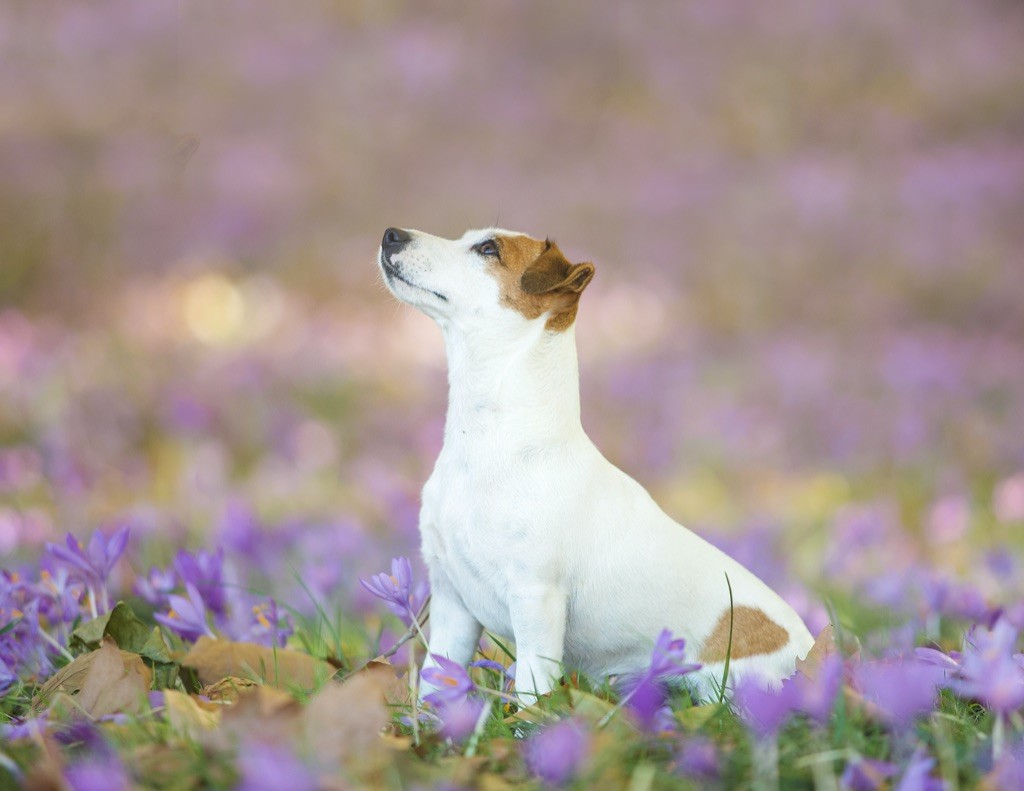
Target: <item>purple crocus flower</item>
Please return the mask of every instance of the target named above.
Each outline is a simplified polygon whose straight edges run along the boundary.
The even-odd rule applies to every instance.
[[[199,592],[207,607],[217,615],[225,615],[226,599],[224,587],[223,572],[224,549],[220,547],[214,554],[201,549],[194,554],[180,549],[174,560],[174,567],[183,583],[191,583]]]
[[[457,744],[461,742],[473,732],[480,717],[486,705],[485,701],[468,697],[446,702],[441,702],[437,708],[437,715],[441,723],[439,733]]]
[[[527,766],[532,773],[548,784],[559,786],[565,785],[577,775],[589,754],[591,743],[591,736],[580,723],[570,718],[546,727],[529,739],[524,748],[525,759]]]
[[[685,640],[681,638],[673,639],[670,630],[664,629],[659,635],[655,643],[650,666],[648,674],[660,679],[679,677],[699,669],[703,666],[698,663],[687,663],[685,659]]]
[[[481,659],[470,662],[469,667],[483,668],[494,671],[504,678],[506,674],[506,669],[504,665],[496,661],[488,659]]]
[[[941,681],[942,671],[934,666],[911,659],[897,659],[883,662],[865,662],[854,670],[854,681],[866,700],[873,704],[886,722],[900,730],[906,729],[918,715],[931,710],[935,701],[937,686]]]
[[[1024,788],[1024,742],[1019,742],[1003,753],[996,762],[988,777],[989,781],[982,786],[1000,789],[1017,789]]]
[[[3,695],[18,679],[18,675],[14,670],[7,662],[1,654],[0,656],[0,695]]]
[[[5,572],[0,575],[0,624],[5,628],[0,637],[0,691],[9,688],[21,673],[26,672],[45,676],[53,671],[51,657],[54,647],[45,637],[40,621],[40,607],[46,604],[47,600],[39,596],[36,587],[22,582],[16,574]]]
[[[973,629],[968,639],[969,643],[963,652],[959,672],[950,684],[951,688],[962,696],[980,700],[997,713],[1004,714],[1014,711],[1024,704],[1024,669],[1013,654],[1019,630],[1002,617],[990,630],[979,628]]]
[[[798,673],[783,682],[783,687],[791,697],[789,699],[794,710],[804,713],[819,723],[824,724],[828,722],[834,707],[836,699],[842,684],[844,673],[844,663],[840,656],[834,654],[827,657],[822,663],[814,679]]]
[[[315,791],[319,786],[316,776],[290,749],[283,745],[258,742],[248,742],[239,750],[238,765],[241,776],[237,791],[276,791],[287,788],[291,791]]]
[[[424,696],[425,700],[437,706],[444,704],[449,705],[465,700],[475,687],[466,670],[456,663],[442,656],[432,654],[431,658],[437,665],[424,667],[421,673],[421,679],[428,684],[435,688],[435,691]]]
[[[844,791],[877,791],[891,777],[896,773],[897,768],[895,764],[858,757],[848,763],[840,779],[840,788]]]
[[[203,635],[215,637],[208,624],[206,608],[201,596],[195,586],[190,583],[185,583],[187,598],[175,595],[169,597],[171,611],[167,614],[155,614],[154,618],[160,623],[189,641],[194,641]]]
[[[45,549],[50,555],[81,575],[88,582],[101,583],[105,581],[116,562],[125,551],[130,531],[128,527],[123,527],[115,532],[109,539],[100,531],[95,531],[91,537],[87,549],[71,534],[67,534],[64,547],[48,542]]]
[[[482,659],[471,662],[468,667],[479,667],[496,672],[503,681],[503,688],[505,692],[510,692],[514,683],[515,675],[515,662],[507,667],[493,660]]]
[[[40,581],[36,588],[41,598],[41,611],[51,624],[69,624],[81,615],[81,602],[84,591],[80,583],[72,580],[68,568],[59,565],[51,572],[44,567],[40,572]]]
[[[961,670],[962,655],[958,652],[953,651],[947,654],[937,649],[929,647],[919,647],[914,649],[914,657],[920,662],[940,668],[951,673],[957,673]]]
[[[73,576],[77,575],[88,587],[94,604],[100,612],[106,612],[109,608],[109,597],[106,587],[107,578],[117,561],[125,551],[130,530],[127,526],[116,531],[108,538],[100,531],[95,531],[90,539],[88,547],[84,547],[70,532],[66,537],[65,546],[51,543],[46,543],[46,550],[50,556],[67,567]]]
[[[944,791],[945,783],[940,779],[931,776],[931,772],[935,764],[935,760],[927,755],[923,750],[919,749],[912,757],[899,783],[895,788],[895,791]]]
[[[65,780],[72,791],[130,791],[130,779],[124,766],[114,754],[110,753],[102,756],[96,755],[90,757],[69,767],[65,772]]]
[[[389,610],[409,625],[418,614],[426,598],[428,591],[424,583],[413,587],[411,562],[405,557],[392,558],[390,575],[384,572],[373,575],[369,581],[361,578],[360,583],[367,590],[386,602]]]
[[[981,591],[970,585],[960,583],[934,574],[923,576],[920,582],[921,592],[924,598],[924,604],[928,613],[958,618],[972,619],[976,620],[984,617],[990,607]]]
[[[221,620],[219,626],[222,633],[237,641],[254,643],[270,647],[285,647],[288,638],[294,631],[294,625],[291,617],[287,612],[282,614],[274,598],[249,604],[252,600],[247,597],[234,597],[229,609],[231,617]]]
[[[157,567],[151,567],[147,575],[136,579],[134,589],[137,594],[152,605],[162,607],[168,603],[170,594],[177,586],[177,580],[175,572],[171,569],[161,569]]]
[[[719,776],[720,770],[719,758],[715,745],[711,740],[700,738],[692,738],[684,742],[677,756],[676,763],[677,771],[685,776],[695,780],[708,781],[714,780]]]
[[[741,717],[759,738],[774,738],[794,710],[795,688],[791,685],[775,689],[766,686],[763,680],[755,676],[747,676],[740,679],[735,685],[733,698],[740,711]]]
[[[659,711],[664,707],[666,700],[666,682],[679,678],[700,668],[700,664],[685,662],[685,640],[681,638],[673,639],[670,630],[666,629],[659,634],[652,651],[651,661],[646,672],[640,675],[627,676],[623,680],[624,704],[632,711],[641,727],[647,731],[655,730],[655,723],[665,724],[664,716],[659,718]]]
[[[81,719],[73,721],[69,724],[54,731],[54,740],[67,747],[79,748],[94,755],[101,755],[105,756],[113,754],[113,750],[106,740],[100,727],[93,721]]]
[[[12,723],[0,725],[0,733],[6,740],[13,741],[24,739],[35,739],[44,734],[49,726],[48,712],[44,711],[36,717],[27,719]]]

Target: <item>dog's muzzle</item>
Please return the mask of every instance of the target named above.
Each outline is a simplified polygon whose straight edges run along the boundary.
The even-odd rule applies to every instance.
[[[410,232],[398,228],[390,227],[385,230],[380,249],[380,264],[384,272],[389,284],[396,280],[421,291],[431,294],[440,301],[447,302],[449,298],[438,292],[415,283],[406,276],[399,264],[392,261],[392,256],[402,250],[413,238]]]

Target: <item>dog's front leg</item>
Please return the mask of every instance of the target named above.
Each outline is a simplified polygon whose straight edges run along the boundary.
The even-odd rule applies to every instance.
[[[540,696],[551,691],[560,675],[567,615],[567,596],[565,592],[552,586],[538,585],[517,593],[510,605],[510,612],[517,652],[515,681],[517,695],[526,702],[533,702]]]
[[[429,652],[421,668],[437,667],[438,663],[433,659],[433,655],[444,657],[462,666],[466,666],[475,652],[482,632],[482,626],[466,608],[444,575],[431,574],[431,584]],[[433,692],[437,688],[423,680],[421,675],[420,696]]]

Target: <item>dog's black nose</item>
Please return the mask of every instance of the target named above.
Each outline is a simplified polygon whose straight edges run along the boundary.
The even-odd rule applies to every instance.
[[[383,249],[389,252],[396,251],[412,240],[411,234],[403,229],[392,227],[388,227],[384,233],[382,244]]]

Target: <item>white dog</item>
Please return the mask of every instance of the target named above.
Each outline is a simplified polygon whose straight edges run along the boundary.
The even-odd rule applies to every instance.
[[[705,665],[695,676],[698,695],[710,695],[721,678],[732,624],[731,682],[751,673],[774,685],[794,671],[796,661],[812,648],[813,638],[794,610],[751,572],[665,514],[642,486],[604,458],[582,429],[574,322],[580,295],[595,274],[592,263],[571,264],[553,243],[498,229],[470,231],[455,241],[417,232],[389,227],[384,235],[378,261],[391,293],[433,318],[443,333],[448,358],[450,391],[442,452],[423,491],[419,530],[432,589],[430,651],[465,666],[476,650],[482,629],[513,639],[517,647],[516,694],[526,698],[550,692],[565,665],[596,676],[644,671],[656,638],[664,627],[686,640],[688,658]],[[732,588],[734,607],[730,609],[726,573]]]

